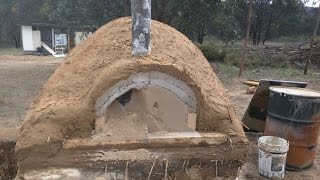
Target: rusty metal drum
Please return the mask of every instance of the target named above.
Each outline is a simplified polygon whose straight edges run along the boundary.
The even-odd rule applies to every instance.
[[[312,166],[316,157],[320,124],[320,93],[312,90],[298,88],[278,87],[270,87],[270,93],[267,119],[264,134],[283,138],[289,141],[290,145],[287,157],[286,168],[290,170],[299,170],[306,169]]]

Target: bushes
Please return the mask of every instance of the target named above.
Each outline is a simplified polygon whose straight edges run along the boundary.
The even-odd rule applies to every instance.
[[[249,52],[245,60],[245,69],[254,69],[263,67],[280,68],[285,68],[289,67],[289,58],[287,55],[274,53],[268,50],[263,47],[252,47]],[[209,43],[211,44],[197,45],[209,62],[213,62],[211,61],[223,63],[229,65],[239,66],[239,62],[241,58],[242,52],[241,45],[233,45],[229,46],[220,44],[216,45],[217,44]]]
[[[272,56],[271,56],[270,60],[266,65],[266,66],[274,68],[285,68],[289,67],[289,57],[287,55],[277,54]]]
[[[285,68],[289,67],[289,57],[285,55],[279,54],[272,55],[270,54],[262,53],[261,51],[257,50],[252,50],[254,51],[250,51],[245,60],[245,68],[248,69],[254,69],[263,67],[280,68]],[[239,62],[241,57],[241,51],[236,51],[238,52],[228,52],[226,56],[224,62],[229,65],[239,66]]]
[[[224,62],[224,58],[226,57],[226,52],[220,47],[213,45],[215,44],[209,43],[211,44],[199,45],[198,46],[200,50],[201,50],[203,54],[209,62]]]

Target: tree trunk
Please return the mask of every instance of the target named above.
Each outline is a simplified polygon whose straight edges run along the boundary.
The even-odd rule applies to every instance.
[[[20,38],[17,36],[13,37],[13,38],[15,45],[15,47],[18,49],[20,46]]]
[[[263,18],[257,18],[256,23],[255,29],[254,33],[255,31],[254,37],[254,41],[253,45],[259,45],[260,43],[261,35],[263,20]]]
[[[257,33],[256,29],[253,27],[252,28],[252,44],[255,45],[256,45]]]
[[[161,22],[165,22],[165,10],[168,3],[168,0],[159,0],[158,5],[158,20]]]
[[[154,0],[156,1],[152,1],[152,19],[160,21],[159,18],[159,4],[158,0]]]
[[[1,19],[0,18],[0,43],[2,40],[2,28],[3,30],[2,25],[1,23],[2,23]]]
[[[17,29],[11,29],[13,30],[9,33],[11,33],[11,37],[13,41],[16,48],[19,48],[20,47],[20,43],[21,39],[20,40],[20,35],[19,31],[15,30]]]
[[[261,31],[262,27],[260,25],[258,31],[257,43],[258,47],[260,44],[261,35]]]
[[[130,4],[130,0],[123,0],[124,10],[124,11],[125,16],[130,16],[130,8],[131,8]]]
[[[311,38],[309,53],[308,58],[306,61],[305,67],[304,70],[304,74],[307,74],[308,69],[310,62],[313,52],[313,44],[315,39],[317,35],[318,28],[320,19],[320,5],[319,3],[318,11],[316,19],[316,24],[314,28],[313,34]]]
[[[273,16],[273,12],[271,12],[270,17],[269,19],[267,28],[265,36],[263,40],[263,45],[265,45],[265,42],[268,38],[269,33],[272,20]]]
[[[249,0],[249,7],[247,19],[246,35],[245,37],[243,47],[242,56],[240,61],[240,65],[239,76],[238,74],[239,78],[241,76],[243,72],[245,67],[244,66],[244,61],[247,55],[248,45],[249,36],[251,21],[252,12],[253,6],[252,8],[253,4],[253,0]]]
[[[203,44],[204,33],[205,29],[205,24],[204,22],[201,26],[198,36],[198,42],[199,44]]]

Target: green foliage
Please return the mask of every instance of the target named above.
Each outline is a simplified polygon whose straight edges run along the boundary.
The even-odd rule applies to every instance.
[[[222,1],[218,6],[217,10],[215,11],[214,16],[210,22],[208,26],[208,33],[213,34],[221,40],[226,43],[233,42],[236,40],[240,39],[242,36],[241,25],[242,23],[238,21],[236,15],[235,17],[235,12],[237,12],[237,8],[232,1]]]
[[[97,29],[108,22],[117,18],[125,16],[130,16],[130,0],[122,0],[118,1],[110,0],[74,0],[70,1],[62,0],[30,0],[26,1],[18,0],[0,0],[0,42],[10,38],[12,42],[19,43],[19,29],[16,25],[22,22],[49,22],[63,27],[62,31],[66,32],[70,32],[78,30],[90,30]],[[233,43],[242,38],[246,27],[247,1],[239,0],[152,0],[152,18],[173,26],[194,41],[202,45],[205,36],[212,35],[226,43]],[[278,38],[284,36],[289,37],[309,34],[312,32],[314,16],[316,8],[306,8],[299,0],[254,0],[254,11],[250,33],[254,43],[258,44],[267,40]]]
[[[278,32],[278,36],[275,37],[288,37],[307,36],[311,35],[315,20],[316,10],[316,8],[304,7],[301,5],[294,11],[289,9],[290,13],[291,12],[290,16],[284,16],[280,19],[279,20]],[[282,39],[285,40],[287,39]]]
[[[302,34],[303,35],[298,35],[282,36],[278,38],[272,40],[275,42],[283,42],[298,43],[309,41],[310,37],[310,35],[306,35]]]
[[[275,68],[288,68],[290,64],[289,61],[289,57],[287,55],[277,54],[278,55],[271,56],[270,61],[265,65],[267,66]]]
[[[252,52],[250,51],[247,56],[245,60],[245,68],[248,69],[254,69],[263,66],[267,66],[267,65],[261,57],[256,52]],[[234,51],[229,51],[225,59],[226,64],[231,65],[233,65],[239,67],[239,63],[241,56],[241,48],[240,50]]]
[[[265,41],[278,36],[282,33],[279,28],[280,24],[284,24],[282,21],[283,18],[295,16],[299,12],[304,10],[300,8],[304,6],[301,2],[294,0],[254,0],[253,8],[254,10],[254,14],[252,19],[251,30],[251,35],[254,45],[264,44]]]
[[[226,57],[226,53],[223,49],[218,47],[211,43],[210,44],[198,45],[199,48],[208,61],[213,62],[223,62],[225,57]]]
[[[71,1],[51,1],[52,7],[53,8],[52,12],[48,14],[50,21],[66,29],[63,31],[69,32],[78,30],[81,28],[86,27],[90,28],[97,27],[101,26],[101,22],[104,14],[103,11],[104,5],[99,3],[101,1],[85,0],[75,0]]]
[[[20,34],[21,34],[19,25],[22,24],[34,22],[46,22],[48,19],[47,13],[51,11],[49,4],[49,0],[41,0],[43,1],[35,0],[30,0],[26,1],[18,0],[0,0],[0,42],[8,42],[15,45],[16,48],[19,48],[21,40]]]
[[[202,44],[204,35],[207,33],[208,25],[214,17],[214,12],[216,11],[217,7],[221,0],[169,0],[166,7],[167,11],[171,16],[169,24],[176,28],[183,33],[193,40],[197,40],[198,43]]]
[[[38,13],[39,16],[44,17],[48,16],[48,15],[51,11],[52,7],[51,6],[48,2],[44,2],[39,8]]]
[[[276,68],[285,68],[289,67],[289,57],[285,55],[281,54],[273,54],[262,47],[258,47],[256,48],[251,48],[245,60],[245,66],[247,70],[259,68],[263,67]],[[223,60],[218,61],[223,63],[225,64],[234,66],[238,67],[239,65],[239,61],[241,57],[242,49],[241,45],[236,44],[234,45],[228,45],[228,46],[220,44],[221,45],[217,44],[214,46],[215,51],[212,52],[218,52],[216,51],[223,48],[224,56]],[[213,57],[222,57],[217,55],[216,55]]]

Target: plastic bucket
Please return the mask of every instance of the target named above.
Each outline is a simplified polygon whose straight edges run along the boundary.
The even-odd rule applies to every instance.
[[[285,168],[287,152],[289,149],[289,142],[286,140],[282,138],[273,136],[264,136],[259,138],[258,144],[259,150],[259,174],[266,177],[274,179],[283,179],[285,174]]]

